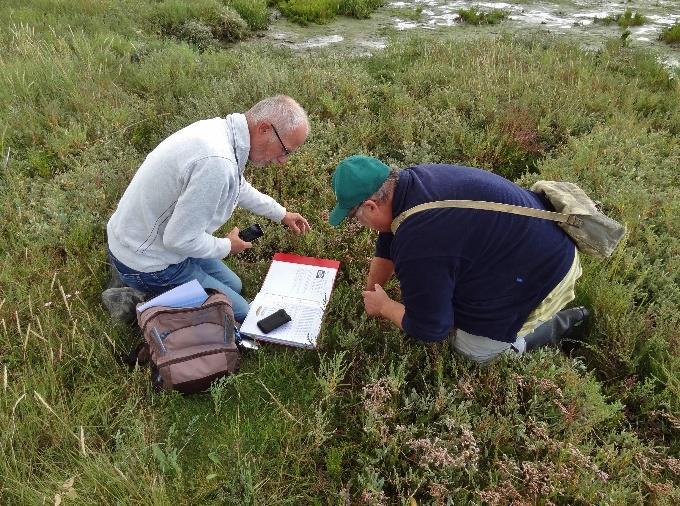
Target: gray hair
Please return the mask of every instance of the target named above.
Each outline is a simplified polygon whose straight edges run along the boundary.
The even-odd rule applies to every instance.
[[[378,190],[372,195],[368,197],[352,208],[348,214],[349,219],[355,217],[361,209],[361,207],[366,200],[373,200],[382,203],[386,202],[393,194],[399,175],[399,170],[391,168],[387,178]]]
[[[263,99],[250,108],[246,113],[253,121],[258,122],[264,121],[273,123],[277,127],[284,132],[288,132],[297,129],[300,125],[305,125],[308,133],[310,129],[309,120],[305,110],[291,97],[284,95],[278,95]]]
[[[391,196],[393,192],[397,182],[399,175],[399,171],[392,168],[386,180],[381,186],[369,199],[377,201],[382,203],[388,200]]]

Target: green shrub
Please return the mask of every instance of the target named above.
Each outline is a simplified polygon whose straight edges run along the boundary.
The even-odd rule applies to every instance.
[[[338,0],[286,0],[277,2],[277,7],[283,15],[292,21],[302,24],[317,23],[321,24],[327,23],[337,15],[338,11]]]
[[[361,19],[370,17],[371,13],[385,4],[385,0],[340,0],[338,9],[338,13],[342,15],[353,17]]]
[[[615,19],[618,25],[623,28],[627,28],[631,26],[638,26],[643,25],[646,21],[646,17],[639,12],[633,13],[631,9],[626,9],[623,14],[615,16]]]
[[[217,0],[170,0],[156,5],[149,18],[151,25],[166,34],[182,39],[186,36],[198,37],[204,46],[207,42],[207,34],[196,23],[202,24],[208,27],[215,38],[222,41],[232,42],[246,38],[250,35],[247,23],[243,20],[235,10],[222,4]],[[187,31],[187,22],[191,30],[190,35]]]
[[[203,51],[209,48],[216,42],[212,32],[211,28],[200,21],[191,19],[180,25],[178,32],[178,36],[179,38],[197,46],[199,50]]]
[[[499,9],[493,9],[487,12],[480,10],[475,7],[472,7],[468,9],[460,9],[458,13],[463,22],[474,25],[497,24],[501,22],[507,15],[506,11]]]
[[[26,174],[30,176],[37,175],[43,177],[49,177],[56,171],[54,170],[57,166],[57,163],[55,159],[48,151],[41,149],[31,149],[26,152],[26,159],[27,163],[24,170]]]
[[[269,25],[270,15],[267,6],[267,0],[228,0],[227,5],[237,12],[248,25],[251,30],[266,30]]]
[[[270,4],[276,6],[284,16],[293,21],[301,24],[316,23],[322,24],[331,21],[337,14],[359,18],[368,18],[373,11],[385,4],[385,0],[270,0]]]
[[[659,36],[659,40],[663,41],[667,43],[672,44],[680,43],[680,22],[670,27],[663,28]]]
[[[155,4],[148,17],[148,21],[151,27],[166,33],[174,34],[182,24],[190,20],[199,20],[210,26],[217,22],[224,6],[217,0],[199,0],[195,1],[179,0],[167,0]]]
[[[606,16],[601,18],[596,16],[594,17],[593,18],[593,22],[597,24],[601,24],[607,26],[611,24],[616,22],[616,18],[612,16]]]
[[[647,20],[645,16],[638,12],[633,13],[632,9],[627,9],[621,14],[611,15],[600,18],[595,16],[592,21],[599,24],[608,25],[615,23],[622,28],[628,29],[631,26],[639,26],[645,24]]]
[[[236,11],[228,8],[225,8],[220,15],[220,17],[213,27],[213,33],[217,39],[230,42],[235,42],[246,38],[249,36],[250,32],[248,25],[239,15]]]

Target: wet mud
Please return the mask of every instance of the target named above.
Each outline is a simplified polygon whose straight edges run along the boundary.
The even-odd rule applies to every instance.
[[[646,19],[644,25],[628,27],[627,43],[632,47],[648,48],[656,54],[658,59],[674,73],[680,70],[680,45],[672,46],[658,40],[661,30],[680,21],[680,0],[634,0],[630,1],[590,0],[483,2],[448,0],[406,0],[390,2],[373,14],[370,19],[360,20],[340,16],[328,24],[301,26],[278,16],[258,40],[300,50],[313,50],[319,48],[334,48],[360,54],[377,51],[389,45],[390,33],[412,31],[429,33],[435,36],[459,38],[470,38],[486,34],[543,34],[574,40],[587,49],[596,49],[609,40],[621,38],[625,30],[613,22],[608,24],[597,21],[623,13],[627,9],[644,15]],[[501,9],[507,13],[506,18],[498,25],[474,26],[464,24],[458,13],[460,9],[472,7],[484,10]]]

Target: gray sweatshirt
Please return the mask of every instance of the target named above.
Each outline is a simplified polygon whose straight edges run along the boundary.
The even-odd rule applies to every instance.
[[[232,248],[229,239],[211,235],[230,218],[237,206],[280,223],[287,211],[272,198],[256,190],[244,179],[243,174],[250,150],[250,139],[246,119],[243,114],[232,114],[224,118],[215,118],[196,122],[178,131],[161,142],[146,158],[134,176],[107,225],[108,247],[118,260],[132,269],[142,272],[155,272],[189,258],[225,258]]]

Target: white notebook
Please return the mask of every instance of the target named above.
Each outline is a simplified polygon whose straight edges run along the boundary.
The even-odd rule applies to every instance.
[[[308,257],[291,254],[276,253],[261,289],[251,304],[249,312],[240,329],[241,333],[258,340],[299,347],[315,348],[325,310],[329,301],[336,275],[340,265],[338,261]],[[282,308],[291,316],[291,321],[266,334],[259,329],[256,322]]]

